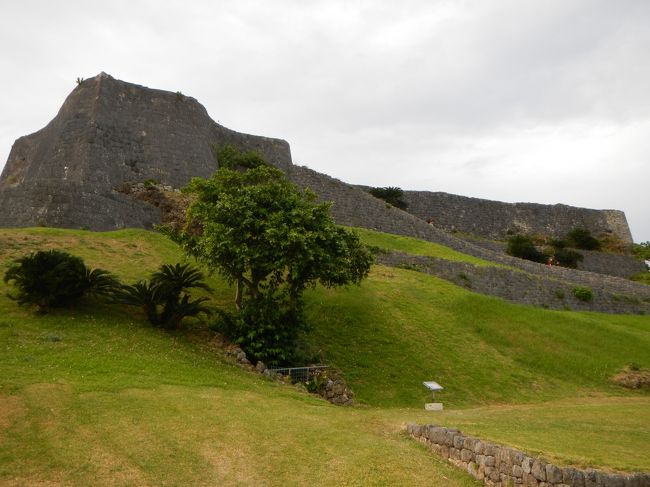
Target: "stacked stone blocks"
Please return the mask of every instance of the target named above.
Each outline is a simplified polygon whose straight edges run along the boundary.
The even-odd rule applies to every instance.
[[[488,486],[501,487],[521,486],[526,487],[650,487],[650,474],[640,473],[629,474],[611,473],[593,469],[579,469],[572,467],[563,467],[550,463],[539,457],[532,457],[516,449],[489,443],[473,437],[464,435],[457,429],[431,425],[408,424],[406,429],[409,434],[430,447],[432,451],[456,466],[465,470],[475,478],[482,481]]]

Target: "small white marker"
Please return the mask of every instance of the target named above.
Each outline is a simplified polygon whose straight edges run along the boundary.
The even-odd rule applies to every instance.
[[[424,381],[423,385],[432,391],[432,398],[435,402],[435,392],[445,389],[441,385],[434,381]],[[425,410],[430,411],[443,411],[443,404],[441,403],[431,402],[433,403],[425,403]]]

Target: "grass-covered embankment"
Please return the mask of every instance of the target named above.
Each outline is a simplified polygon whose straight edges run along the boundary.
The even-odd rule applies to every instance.
[[[650,364],[650,318],[645,316],[614,316],[591,313],[555,312],[510,304],[498,299],[481,296],[422,273],[376,266],[363,286],[333,291],[318,288],[308,293],[308,317],[313,326],[310,342],[326,361],[341,369],[363,406],[339,409],[287,386],[276,385],[225,363],[217,351],[202,342],[151,328],[136,311],[88,302],[72,310],[61,310],[40,318],[5,297],[6,285],[0,285],[0,486],[45,483],[81,485],[235,485],[239,484],[282,485],[474,485],[464,474],[441,464],[420,445],[398,433],[403,422],[440,422],[570,463],[626,469],[650,470],[650,465],[637,454],[650,442],[647,431],[648,394],[631,393],[610,384],[607,377],[631,361],[646,367]],[[89,265],[111,270],[127,282],[144,278],[161,264],[183,260],[176,246],[158,234],[137,230],[103,233],[46,229],[0,230],[0,267],[16,256],[41,248],[63,248],[83,257]],[[426,414],[420,409],[429,396],[421,381],[435,378],[446,387],[439,396],[448,410],[442,415]],[[232,291],[220,278],[212,276],[213,306],[230,306]],[[384,246],[391,246],[392,236],[383,236]],[[427,252],[428,243],[416,243]]]

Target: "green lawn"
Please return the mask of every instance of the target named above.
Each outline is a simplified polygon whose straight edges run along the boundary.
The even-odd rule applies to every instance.
[[[457,251],[439,244],[425,241],[410,237],[388,234],[368,229],[356,227],[352,228],[360,237],[364,244],[386,251],[397,251],[415,255],[419,255],[439,258],[452,261],[463,262],[481,266],[489,266],[504,267],[503,265],[474,257]]]
[[[616,395],[634,394],[610,383],[610,377],[632,361],[644,367],[650,366],[650,317],[555,311],[508,303],[500,299],[476,294],[437,278],[413,271],[376,266],[369,279],[360,286],[336,291],[317,289],[308,295],[308,316],[313,328],[310,340],[326,360],[339,366],[361,400],[371,405],[417,407],[427,398],[427,392],[421,384],[423,380],[436,380],[446,388],[441,398],[451,407],[467,407],[477,405],[534,402],[601,393]]]
[[[428,485],[431,481],[454,486],[477,485],[468,476],[431,457],[423,447],[402,434],[400,422],[371,410],[338,408],[287,385],[273,383],[224,362],[220,353],[206,345],[198,345],[184,337],[160,333],[137,319],[125,324],[123,317],[94,317],[85,313],[65,313],[26,321],[17,315],[0,321],[0,373],[0,485]]]
[[[401,433],[403,424],[413,421],[459,426],[464,431],[568,463],[631,470],[650,470],[650,464],[643,454],[648,443],[650,399],[647,393],[631,392],[611,384],[608,377],[630,362],[650,367],[650,317],[552,311],[510,304],[495,298],[478,295],[431,276],[412,271],[376,266],[365,283],[340,290],[314,289],[307,294],[307,314],[313,329],[308,343],[327,362],[341,369],[361,404],[354,408],[339,408],[287,386],[272,383],[228,363],[197,322],[188,323],[193,333],[167,333],[149,327],[137,311],[87,301],[76,308],[38,317],[5,297],[8,288],[0,282],[0,485],[450,485],[477,485],[468,476],[436,460],[424,447]],[[63,248],[83,257],[88,264],[111,270],[128,282],[147,277],[159,265],[183,260],[177,248],[162,236],[139,230],[101,233],[40,229],[0,230],[0,269],[16,256],[41,248]],[[421,381],[434,378],[446,388],[438,397],[447,407],[443,414],[424,413],[421,406],[430,398]],[[231,306],[232,290],[217,276],[210,277],[213,307]]]

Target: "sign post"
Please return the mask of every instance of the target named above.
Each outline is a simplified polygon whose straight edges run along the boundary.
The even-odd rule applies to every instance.
[[[435,403],[435,394],[438,391],[443,390],[443,387],[435,381],[424,381],[423,385],[432,391],[432,399],[434,402],[428,403],[425,404],[425,410],[430,411],[443,411],[443,403]]]

